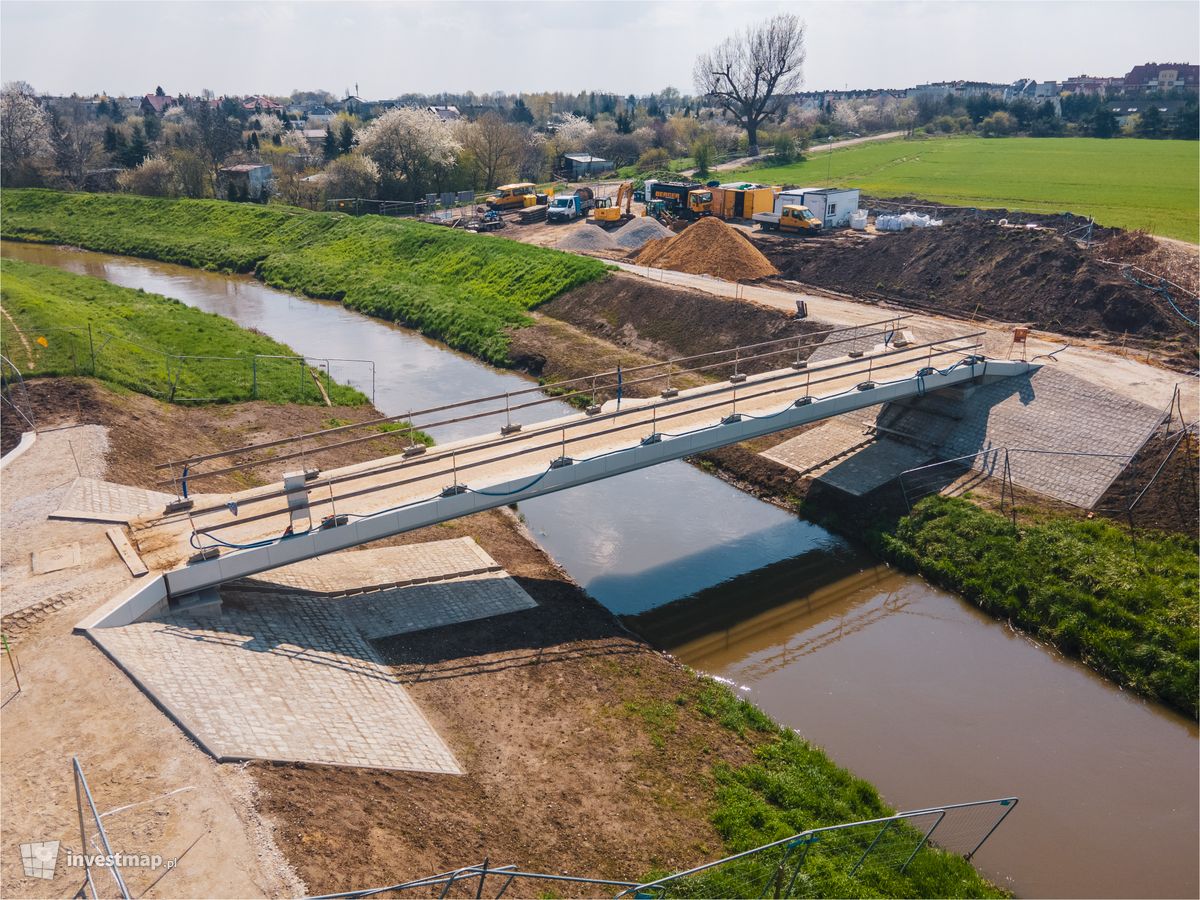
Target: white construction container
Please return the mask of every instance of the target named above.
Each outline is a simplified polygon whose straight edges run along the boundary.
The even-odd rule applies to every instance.
[[[781,215],[783,207],[787,205],[802,205],[808,208],[817,219],[821,221],[824,229],[844,227],[850,224],[850,216],[859,210],[860,191],[856,189],[806,187],[786,190],[776,195],[774,211],[775,215]]]

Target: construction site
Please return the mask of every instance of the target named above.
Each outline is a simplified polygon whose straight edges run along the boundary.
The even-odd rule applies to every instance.
[[[5,264],[55,270],[217,314],[295,350],[220,362],[232,402],[211,403],[182,373],[217,363],[181,347],[134,388],[114,378],[138,353],[99,331],[20,327],[23,298],[6,292],[3,401],[4,877],[10,896],[511,896],[1102,895],[1144,892],[1152,858],[1156,896],[1194,896],[1196,679],[1166,675],[1166,649],[1139,644],[1132,664],[1089,644],[1078,616],[1042,629],[1032,602],[1013,610],[974,593],[983,577],[939,578],[952,564],[903,549],[934,497],[1036,549],[1044,528],[1081,529],[1118,547],[1106,579],[1166,571],[1155,541],[1193,553],[1197,524],[1197,248],[1085,220],[860,197],[858,190],[648,181],[573,185],[517,183],[427,218],[473,242],[513,241],[604,260],[611,271],[535,305],[506,334],[507,369],[451,349],[388,317],[350,310],[333,291],[284,292],[258,278],[100,252],[25,230],[4,240]],[[52,854],[149,855],[158,864],[49,863]],[[973,525],[941,540],[959,564],[981,553]],[[1079,552],[1077,535],[1053,564],[1064,585]],[[352,200],[328,215],[394,216]],[[1056,849],[1067,830],[1084,832],[1077,854]],[[278,376],[300,399],[268,402]],[[1171,627],[1195,628],[1186,609]]]

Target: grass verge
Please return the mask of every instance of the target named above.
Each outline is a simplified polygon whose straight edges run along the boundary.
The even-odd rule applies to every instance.
[[[509,330],[531,323],[526,311],[566,291],[603,276],[608,268],[600,261],[486,235],[475,235],[436,225],[371,216],[357,218],[282,207],[99,194],[72,194],[41,190],[4,190],[2,235],[9,239],[64,244],[210,269],[256,273],[274,287],[341,302],[349,308],[406,325],[493,364],[508,365]]]
[[[310,371],[294,359],[260,359],[255,366],[253,356],[296,357],[292,348],[239,326],[224,317],[188,307],[177,300],[30,263],[5,259],[0,260],[0,295],[5,316],[0,317],[0,345],[4,354],[25,372],[43,376],[86,374],[153,397],[233,402],[255,398],[277,403],[323,403],[323,399]],[[365,404],[368,398],[351,387],[322,381],[332,403],[350,406]],[[210,359],[170,360],[179,354]]]
[[[925,499],[878,540],[883,553],[894,562],[960,594],[993,615],[1006,619],[1123,685],[1196,718],[1200,713],[1198,683],[1200,679],[1198,612],[1197,541],[1193,538],[1159,532],[1129,533],[1106,521],[1048,517],[1014,530],[1009,520],[960,499],[935,496]]]
[[[739,171],[736,175],[773,184],[829,183],[859,188],[877,197],[913,196],[954,205],[1017,208],[1026,211],[1091,215],[1102,225],[1147,231],[1196,243],[1200,238],[1200,145],[1197,141],[1075,138],[1015,138],[942,137],[925,139],[871,142],[826,153],[815,147],[805,161],[783,166],[761,166]]]

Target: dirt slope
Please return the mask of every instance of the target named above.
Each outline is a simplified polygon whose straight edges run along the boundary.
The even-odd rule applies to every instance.
[[[782,238],[761,238],[759,245],[787,279],[857,295],[907,302],[932,310],[1026,324],[1067,335],[1121,340],[1126,335],[1136,340],[1194,346],[1194,330],[1157,295],[1124,279],[1116,268],[1101,264],[1096,255],[1050,231],[1003,228],[980,222],[964,221],[937,228],[882,235],[862,245],[844,246]]]

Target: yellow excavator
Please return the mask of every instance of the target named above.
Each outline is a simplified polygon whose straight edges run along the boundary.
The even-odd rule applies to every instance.
[[[603,227],[609,227],[619,224],[632,218],[631,206],[633,195],[633,188],[632,183],[627,182],[620,185],[615,200],[611,197],[596,199],[593,214],[593,222]]]

